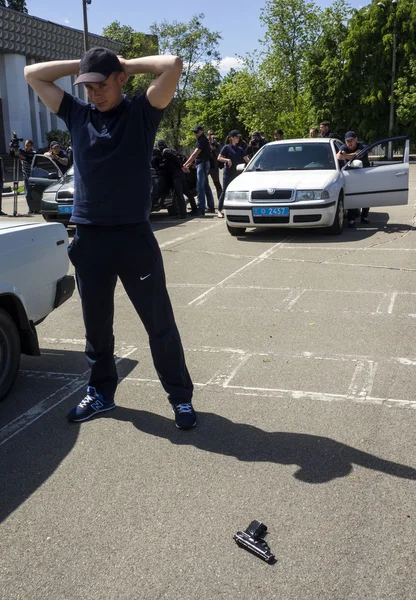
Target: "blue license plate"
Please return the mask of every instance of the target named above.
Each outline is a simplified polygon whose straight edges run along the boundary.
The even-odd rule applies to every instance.
[[[58,206],[58,213],[65,214],[72,214],[73,206],[71,205],[67,206]]]
[[[252,212],[253,216],[265,217],[270,216],[289,216],[289,207],[256,207],[252,208]]]

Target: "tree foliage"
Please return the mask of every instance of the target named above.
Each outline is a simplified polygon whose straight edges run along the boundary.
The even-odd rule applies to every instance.
[[[0,0],[0,6],[9,8],[18,11],[28,14],[28,10],[26,4],[26,0]]]
[[[135,32],[131,26],[121,25],[119,21],[115,21],[103,30],[103,36],[121,43],[122,47],[120,51],[121,56],[127,59],[131,59],[143,56],[153,55],[158,53],[158,45],[156,36],[146,35],[139,32]],[[154,77],[147,74],[141,74],[129,78],[125,86],[124,91],[130,99],[134,95],[139,95],[145,91]]]
[[[174,99],[166,112],[163,122],[163,128],[168,129],[175,147],[179,147],[183,142],[185,136],[182,127],[186,112],[186,103],[192,95],[199,74],[204,65],[208,63],[214,63],[220,59],[220,55],[218,51],[218,44],[221,37],[218,32],[213,32],[203,25],[204,15],[201,13],[193,16],[189,22],[167,21],[151,24],[151,33],[156,36],[159,42],[159,50],[161,54],[170,54],[179,56],[183,61],[183,70],[176,91]]]
[[[166,110],[159,133],[172,145],[193,144],[192,127],[197,124],[214,129],[219,139],[225,139],[230,130],[237,128],[246,138],[254,130],[263,131],[270,140],[275,128],[283,129],[286,137],[302,137],[322,120],[330,120],[333,128],[341,135],[348,129],[356,130],[362,140],[371,141],[388,135],[391,93],[392,56],[394,33],[397,41],[397,75],[394,89],[395,113],[394,134],[414,134],[416,129],[416,3],[412,0],[383,0],[383,7],[375,0],[360,10],[352,9],[347,0],[335,0],[323,10],[312,0],[267,0],[258,14],[265,31],[258,50],[244,57],[241,71],[231,70],[225,77],[220,74],[218,45],[221,38],[218,32],[211,31],[203,25],[204,14],[194,15],[189,22],[162,22],[152,24],[153,41],[157,39],[159,52],[179,55],[185,64],[173,101]],[[105,35],[121,42],[125,58],[155,53],[142,44],[149,38],[116,21],[104,30]],[[130,93],[140,88],[139,81],[134,81]]]

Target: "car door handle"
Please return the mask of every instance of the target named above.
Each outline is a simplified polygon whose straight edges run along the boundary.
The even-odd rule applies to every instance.
[[[395,174],[397,176],[395,177],[405,176],[406,174],[406,172],[399,172]]]

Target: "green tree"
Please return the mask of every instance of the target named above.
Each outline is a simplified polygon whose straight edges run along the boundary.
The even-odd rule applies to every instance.
[[[197,124],[201,124],[207,128],[211,128],[218,132],[220,122],[216,113],[217,101],[219,97],[219,89],[221,82],[221,76],[217,67],[211,63],[206,63],[199,71],[194,80],[192,86],[192,93],[185,103],[185,116],[183,120],[183,129],[185,137],[185,145],[192,146],[195,139],[192,133],[192,128]]]
[[[289,4],[283,0],[267,0],[260,16],[262,23],[266,28],[263,44],[264,48],[264,59],[260,60],[257,68],[251,69],[252,74],[257,71],[257,85],[258,95],[261,106],[258,117],[264,124],[264,129],[270,137],[274,128],[279,127],[283,129],[286,137],[291,136],[296,137],[303,135],[308,126],[310,109],[305,84],[305,71],[307,51],[315,44],[319,34],[321,10],[313,3],[306,0],[294,0]]]
[[[0,6],[7,7],[14,10],[22,12],[27,14],[28,10],[26,4],[26,0],[7,0],[7,4],[6,5],[6,0],[0,0]]]
[[[347,131],[350,115],[345,114],[342,98],[349,93],[347,81],[343,78],[340,82],[345,60],[345,53],[343,49],[343,43],[347,38],[349,30],[348,21],[352,14],[352,7],[344,0],[334,0],[336,1],[322,12],[320,31],[319,39],[309,48],[306,55],[305,76],[305,86],[311,107],[309,127],[324,120],[330,120],[333,128],[338,131]]]
[[[411,59],[409,63],[409,68],[407,73],[401,77],[398,78],[395,88],[397,101],[397,117],[399,125],[404,127],[403,131],[405,131],[410,135],[416,135],[416,59]]]
[[[152,35],[147,35],[140,32],[135,32],[131,26],[121,25],[119,21],[114,21],[102,31],[103,36],[121,43],[120,55],[127,59],[138,58],[136,57],[158,54],[158,49],[157,38]],[[125,86],[124,91],[129,98],[142,93],[146,90],[154,77],[147,74],[142,74],[129,78]]]
[[[319,32],[320,10],[314,3],[303,0],[292,0],[289,4],[284,0],[267,0],[265,6],[261,11],[260,19],[266,28],[265,39],[266,57],[262,67],[263,71],[269,75],[270,82],[278,82],[286,80],[291,100],[296,103],[298,94],[302,92],[304,87],[303,77],[306,51],[316,42]]]
[[[152,24],[151,33],[157,37],[159,44],[159,50],[161,54],[170,54],[177,55],[184,61],[183,71],[178,84],[174,98],[165,114],[162,125],[161,130],[167,132],[169,139],[175,147],[180,147],[185,140],[186,134],[183,130],[183,124],[186,114],[186,104],[193,93],[194,85],[203,66],[207,63],[218,61],[220,57],[217,47],[221,37],[218,32],[212,32],[202,24],[204,17],[202,13],[193,16],[189,22],[167,21]]]
[[[346,128],[357,130],[369,142],[388,135],[391,77],[393,32],[395,27],[397,34],[397,76],[399,80],[410,75],[409,65],[416,52],[416,6],[412,0],[401,0],[396,4],[384,0],[384,8],[379,6],[375,1],[371,5],[355,12],[349,24],[348,36],[342,44],[343,63],[335,93],[340,110],[345,118],[344,124]],[[399,120],[395,126],[394,133],[407,133],[407,126]],[[397,89],[402,94],[402,86]]]

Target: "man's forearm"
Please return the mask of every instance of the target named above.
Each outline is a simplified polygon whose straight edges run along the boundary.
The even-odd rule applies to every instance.
[[[78,60],[70,60],[66,61],[53,61],[33,64],[25,67],[24,72],[27,81],[30,83],[30,80],[36,80],[51,83],[63,77],[78,74],[80,61]]]
[[[143,57],[134,59],[126,60],[123,66],[126,73],[128,76],[139,74],[150,73],[148,74],[160,75],[170,69],[182,69],[182,61],[177,56],[169,55],[154,55],[156,56]]]
[[[194,151],[187,160],[184,165],[186,167],[190,166],[198,155],[200,154],[200,150],[199,149],[195,149]]]

